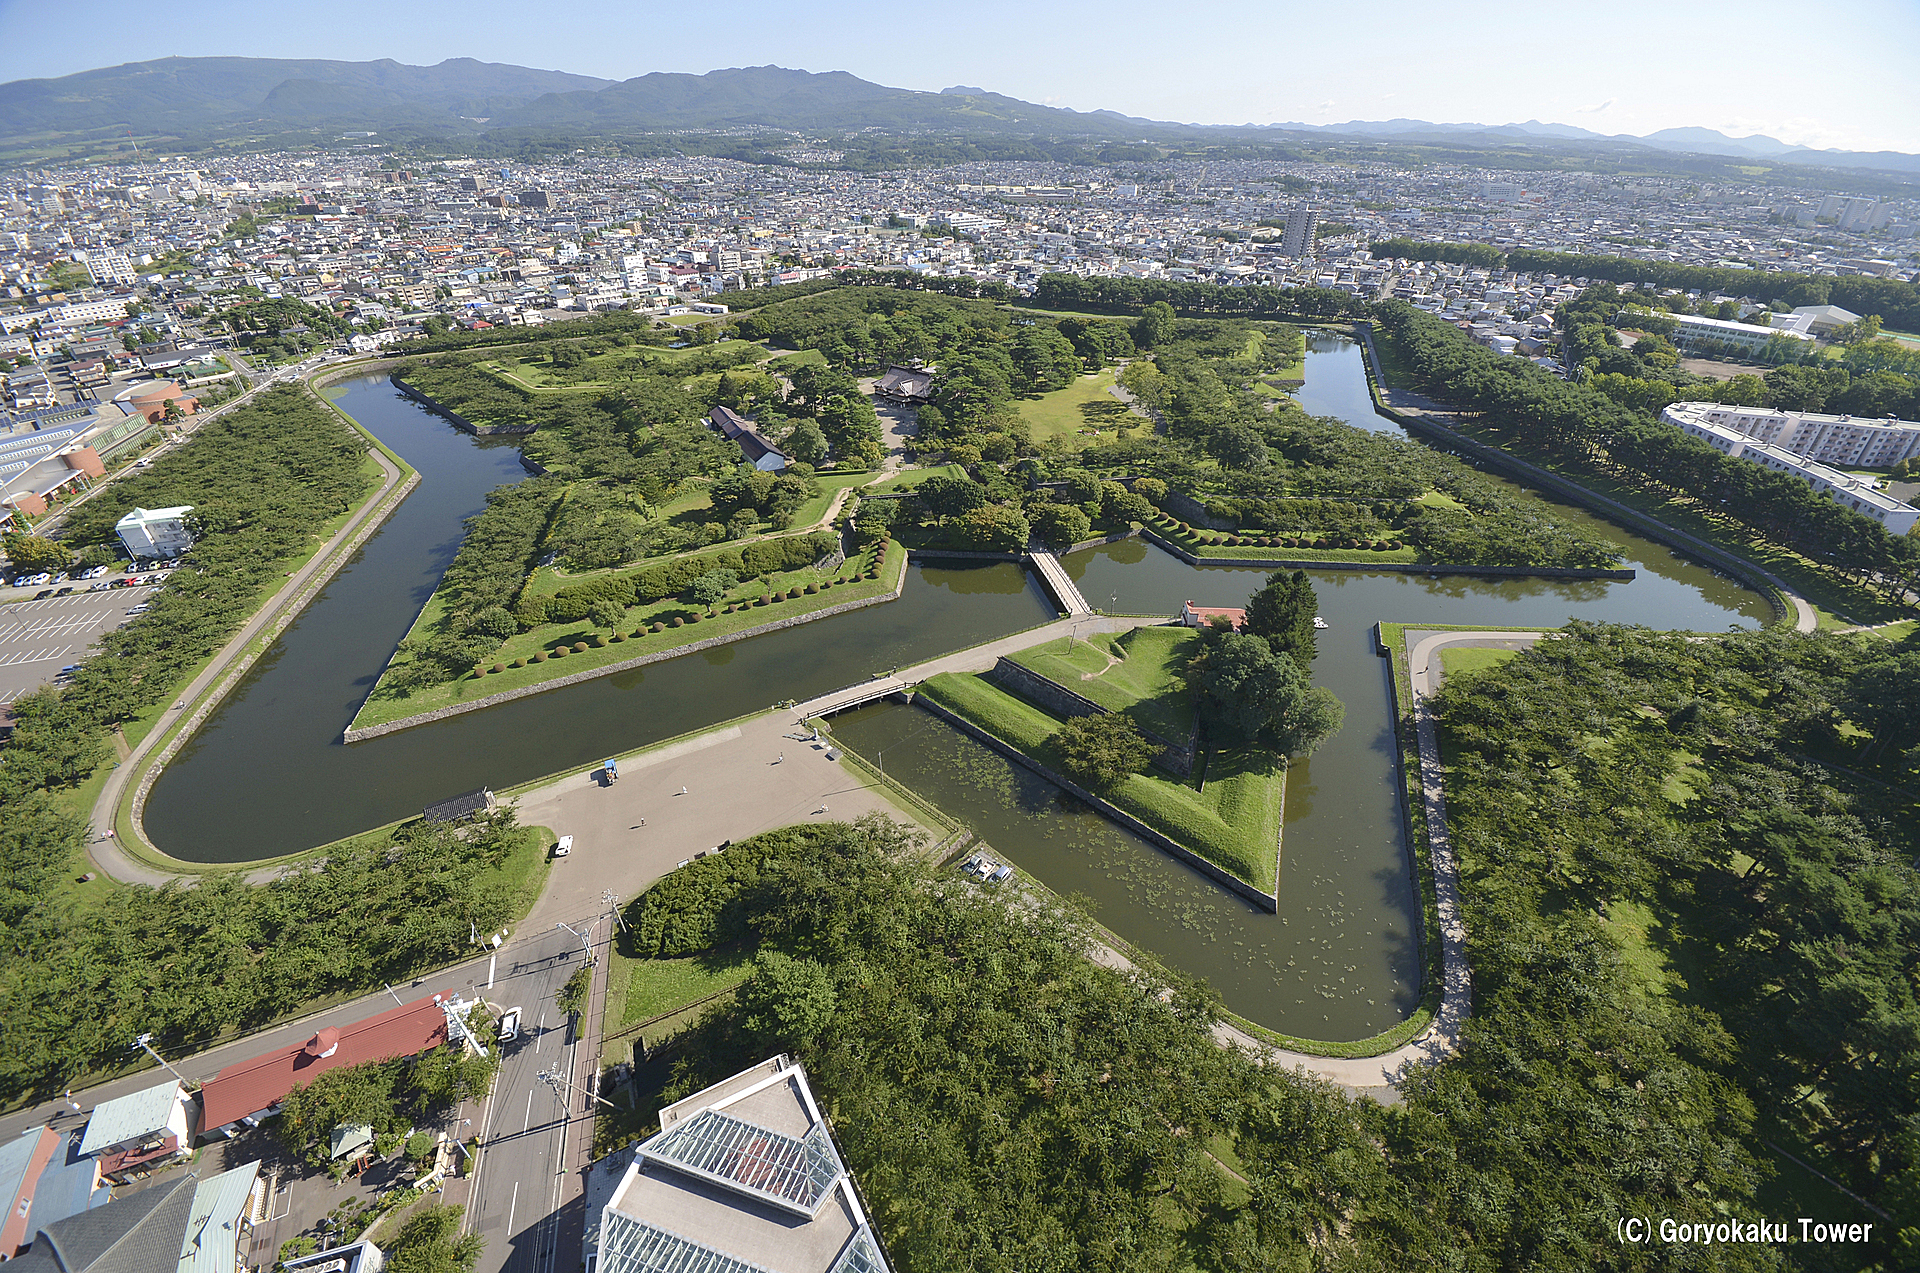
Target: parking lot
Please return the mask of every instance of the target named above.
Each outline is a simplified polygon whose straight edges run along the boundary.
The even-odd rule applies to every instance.
[[[72,595],[0,604],[0,708],[54,679],[62,667],[81,661],[101,634],[122,625],[130,608],[150,599],[157,590],[153,585],[140,585],[87,592],[88,584],[62,583],[54,587],[76,587]],[[15,589],[0,585],[0,603],[11,597],[31,597],[43,588]]]

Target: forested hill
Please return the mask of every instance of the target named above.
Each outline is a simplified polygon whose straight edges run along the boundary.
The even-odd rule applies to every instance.
[[[485,115],[488,104],[516,104],[547,94],[601,88],[611,82],[593,77],[457,58],[429,67],[410,66],[387,59],[368,62],[230,57],[169,58],[87,71],[54,79],[29,79],[0,84],[0,136],[119,127],[194,132],[257,117],[344,113],[371,119],[402,112],[438,113],[452,119],[462,112]]]

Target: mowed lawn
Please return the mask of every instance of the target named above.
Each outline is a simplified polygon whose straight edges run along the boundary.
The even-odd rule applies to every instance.
[[[1088,640],[1065,638],[1017,652],[1012,660],[1112,711],[1125,713],[1144,729],[1174,741],[1187,739],[1194,729],[1194,705],[1181,674],[1197,649],[1199,634],[1190,628],[1170,627],[1140,627],[1121,634],[1099,634]]]
[[[1277,887],[1279,841],[1285,786],[1285,765],[1280,758],[1255,747],[1213,753],[1206,766],[1204,790],[1154,771],[1132,775],[1100,794],[1112,804],[1199,856],[1269,894]],[[1051,740],[1062,724],[1061,720],[974,675],[947,672],[920,685],[918,693],[1014,747],[1055,772],[1063,772],[1063,763]]]
[[[1457,673],[1482,671],[1497,666],[1513,657],[1518,651],[1509,649],[1465,647],[1447,647],[1440,651],[1444,675],[1451,676]]]
[[[1028,424],[1034,442],[1060,437],[1074,449],[1092,444],[1103,435],[1108,441],[1134,428],[1152,429],[1151,422],[1134,415],[1109,392],[1114,383],[1114,369],[1108,368],[1094,374],[1081,376],[1065,388],[1019,403],[1019,412]]]

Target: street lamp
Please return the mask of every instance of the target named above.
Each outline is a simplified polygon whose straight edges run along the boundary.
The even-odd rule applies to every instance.
[[[563,921],[556,923],[557,928],[566,930],[582,942],[583,952],[591,959],[591,949],[588,938]],[[592,925],[588,925],[588,930],[590,933]]]
[[[183,1076],[151,1046],[152,1033],[145,1033],[135,1038],[132,1044],[133,1048],[143,1049],[159,1064],[165,1068],[184,1086],[191,1088],[193,1084]]]

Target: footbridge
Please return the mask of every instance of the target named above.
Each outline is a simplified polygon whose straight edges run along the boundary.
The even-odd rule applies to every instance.
[[[1069,618],[1090,616],[1095,612],[1084,598],[1056,556],[1045,548],[1035,545],[1029,548],[1028,556],[1065,613]]]

